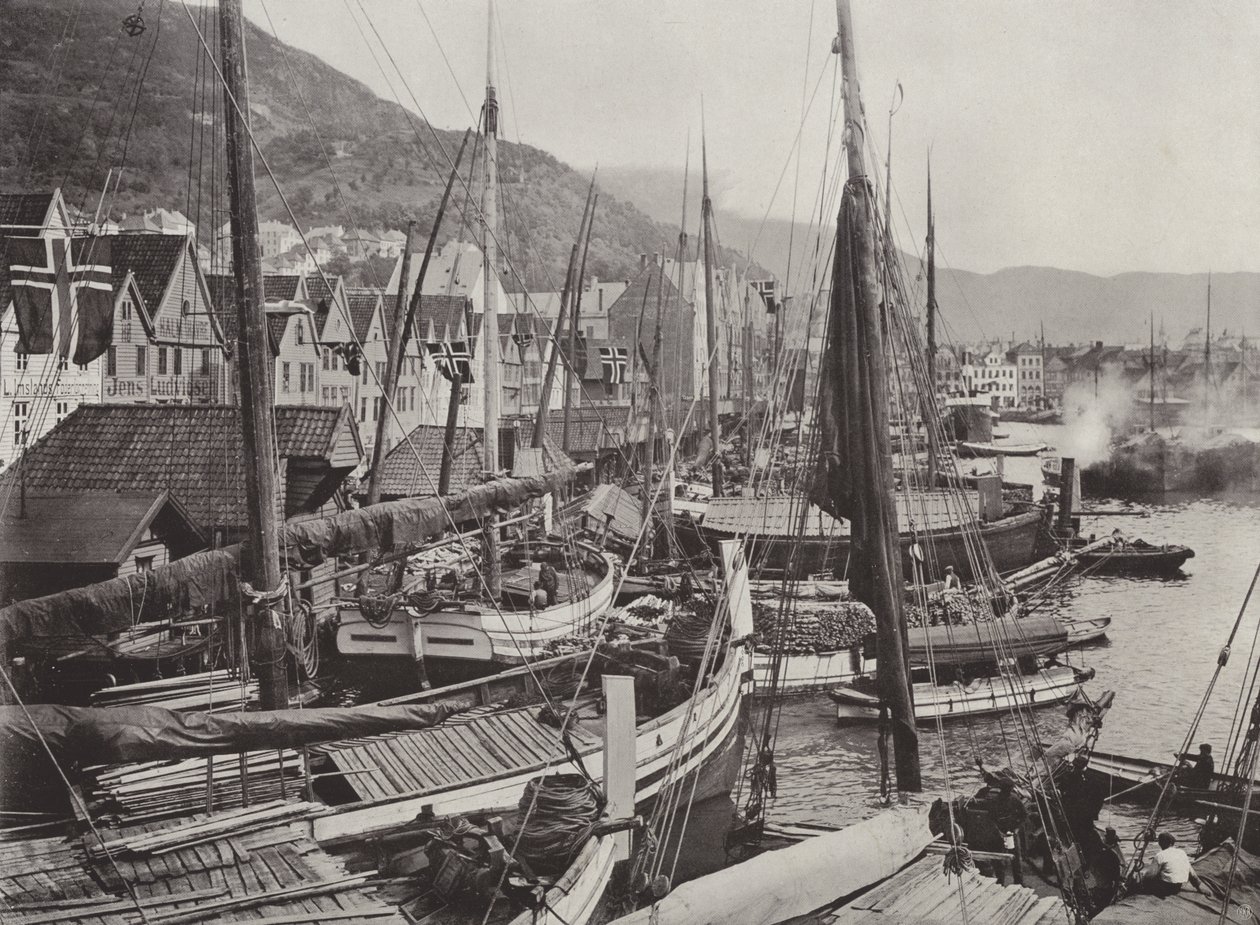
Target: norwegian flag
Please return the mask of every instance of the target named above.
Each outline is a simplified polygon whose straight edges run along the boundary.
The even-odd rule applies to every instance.
[[[603,374],[603,380],[605,384],[614,385],[623,384],[626,380],[628,353],[626,348],[618,347],[600,347],[599,351]]]
[[[111,264],[111,242],[107,237],[45,238],[10,237],[4,242],[22,351],[33,354],[54,354],[82,365],[102,355],[111,344],[113,332],[113,290]]]
[[[474,381],[472,369],[472,358],[464,341],[459,342],[427,343],[425,346],[436,367],[443,377],[453,382],[457,374],[462,384],[470,384]]]
[[[531,315],[517,313],[514,319],[514,331],[512,336],[515,343],[522,352],[528,349],[535,341]]]

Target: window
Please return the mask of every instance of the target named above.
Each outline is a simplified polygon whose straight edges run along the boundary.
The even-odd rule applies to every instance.
[[[211,353],[209,348],[203,348],[201,351],[200,375],[209,375],[210,371],[210,357]]]
[[[410,394],[410,407],[413,412],[416,410],[416,388],[412,386],[409,390]]]
[[[152,571],[154,564],[154,556],[151,555],[147,556],[135,556],[135,567],[137,572],[147,572]]]
[[[383,398],[379,396],[373,399],[372,410],[372,420],[376,422],[381,412],[381,407]]]
[[[107,348],[106,359],[106,375],[112,377],[117,375],[117,351],[115,347],[111,346]]]
[[[16,353],[16,367],[18,371],[26,371],[29,366],[29,354],[19,351]]]
[[[368,381],[368,365],[365,361],[362,365],[362,384],[366,385]]]
[[[359,418],[360,422],[365,422],[367,415],[367,399],[365,397],[360,399],[360,411]]]
[[[375,363],[375,371],[377,380],[379,386],[383,387],[385,380],[385,364],[382,360]]]
[[[344,404],[348,404],[350,400],[350,391],[349,387],[341,387],[340,391],[341,403]]]
[[[282,391],[286,393],[290,391],[290,380],[291,364],[285,361],[282,365]]]
[[[179,347],[175,347],[173,350],[173,371],[174,375],[181,375],[183,365],[182,361],[183,353],[183,349]]]
[[[121,304],[120,311],[121,320],[128,321],[131,319],[132,311],[132,302],[128,299],[124,299]]]
[[[331,355],[331,367],[333,371],[339,370],[340,366],[340,359],[337,353],[333,352]]]
[[[300,392],[314,391],[315,368],[313,363],[300,363]]]
[[[79,371],[83,372],[87,371],[89,367],[89,363],[80,363],[76,365]]]
[[[22,401],[13,403],[13,437],[15,445],[24,445],[26,441],[27,423],[29,416],[29,402]]]
[[[70,403],[67,401],[56,401],[56,423],[60,423],[70,413]]]
[[[135,373],[138,377],[146,374],[146,349],[143,345],[136,348]]]
[[[296,342],[299,346],[305,344],[303,324],[299,323],[296,329]]]
[[[68,358],[64,357],[60,357],[58,360],[58,370],[63,372],[68,370],[69,362]]]
[[[331,354],[331,350],[325,346],[322,350],[322,368],[326,371],[330,370]]]
[[[182,315],[186,316],[191,314],[191,305],[189,300],[185,299],[182,303],[181,311]]]
[[[164,375],[167,373],[167,349],[164,347],[158,347],[158,375]]]

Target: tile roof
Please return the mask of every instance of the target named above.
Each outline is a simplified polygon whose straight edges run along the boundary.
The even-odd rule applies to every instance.
[[[381,291],[373,288],[356,287],[347,289],[347,306],[355,335],[361,343],[367,340],[373,319],[381,299]]]
[[[49,191],[48,193],[16,193],[0,194],[0,226],[25,226],[24,233],[29,234],[34,231],[34,226],[40,226],[44,222],[55,194]]]
[[[244,473],[244,452],[239,407],[226,405],[84,404],[28,449],[21,464],[0,475],[0,492],[9,492],[20,468],[24,470],[28,494],[153,491],[167,489],[180,500],[198,528],[217,526],[243,527],[247,521]],[[275,411],[278,451],[282,458],[319,457],[345,430],[362,450],[348,408],[279,406]]]
[[[315,274],[308,274],[305,278],[307,297],[313,301],[327,300],[331,299],[341,277],[335,275]]]
[[[175,271],[188,248],[188,239],[182,235],[154,234],[128,234],[111,236],[114,286],[121,287],[128,271],[134,272],[137,286],[150,314],[156,311]]]
[[[270,302],[275,301],[293,300],[297,298],[302,280],[302,276],[295,274],[264,274],[264,293],[266,301]]]
[[[122,562],[141,540],[144,532],[172,497],[165,489],[134,492],[82,492],[42,496],[26,495],[24,516],[20,516],[16,505],[11,504],[0,518],[0,562],[110,564]]]
[[[432,337],[437,340],[450,339],[452,333],[459,329],[465,318],[465,309],[468,299],[462,295],[436,295],[422,294],[421,300],[417,313],[416,324],[418,331],[417,338],[424,339],[430,337],[430,327],[432,327]]]
[[[429,497],[436,494],[443,452],[444,428],[437,425],[419,425],[385,456],[382,475],[382,495],[386,497]],[[482,430],[479,426],[457,429],[455,441],[450,491],[455,493],[482,482]],[[559,443],[548,434],[544,441],[543,464],[549,470],[572,465],[572,460],[561,451]],[[517,445],[524,445],[531,435],[529,427],[516,430]]]

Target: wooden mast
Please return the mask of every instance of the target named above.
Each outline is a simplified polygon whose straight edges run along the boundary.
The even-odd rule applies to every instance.
[[[853,209],[852,229],[846,228],[842,213],[839,230],[852,238],[854,278],[836,281],[853,287],[855,318],[839,319],[834,316],[841,296],[833,284],[833,324],[840,320],[858,336],[861,349],[850,343],[849,367],[857,388],[841,398],[847,407],[844,413],[862,429],[861,447],[850,447],[860,461],[864,477],[856,485],[858,511],[853,523],[854,554],[861,557],[855,571],[857,597],[871,607],[877,621],[878,679],[882,707],[888,710],[892,728],[897,781],[900,791],[922,790],[917,734],[906,653],[906,629],[902,613],[903,584],[888,421],[888,390],[878,293],[875,234],[871,223],[873,207],[863,156],[864,125],[854,50],[852,22],[848,0],[837,0],[838,34],[833,50],[841,55],[848,180],[860,200]]]
[[[381,470],[390,429],[389,425],[394,397],[399,379],[405,342],[407,314],[407,283],[409,278],[415,221],[408,220],[401,265],[398,292],[395,300],[387,351],[387,360],[384,380],[381,384],[382,396],[380,411],[377,418],[370,467],[366,503],[372,505],[379,503],[381,492]]]
[[[708,188],[706,142],[702,132],[702,222],[704,238],[703,260],[704,266],[706,329],[706,359],[708,386],[708,422],[713,454],[712,461],[712,497],[720,497],[722,493],[722,471],[720,459],[720,429],[718,397],[719,378],[717,365],[716,298],[713,276],[713,263],[715,258],[712,239],[712,205]]]
[[[1153,310],[1150,314],[1150,327],[1149,392],[1148,406],[1150,431],[1154,431],[1156,426],[1154,405],[1155,391],[1155,336],[1153,322]]]
[[[929,155],[927,167],[927,231],[926,254],[927,270],[926,295],[927,326],[927,393],[925,405],[937,409],[937,347],[936,332],[935,251],[934,217],[932,201],[930,159]],[[933,425],[936,416],[931,414],[925,423],[927,427],[928,475],[928,487],[935,487],[939,463],[937,456],[937,434]],[[892,247],[890,239],[889,248],[891,253]]]
[[[1206,322],[1204,356],[1204,409],[1205,415],[1210,401],[1211,378],[1211,271],[1209,271],[1207,289]]]
[[[225,94],[227,158],[238,335],[237,365],[244,449],[249,536],[242,562],[242,580],[262,596],[280,590],[283,578],[279,558],[277,454],[273,422],[273,363],[266,326],[263,279],[258,240],[257,211],[252,149],[246,119],[250,110],[248,76],[241,0],[221,0],[219,7],[222,68]],[[289,706],[284,629],[275,611],[264,603],[256,603],[248,610],[253,629],[250,653],[253,671],[259,681],[261,707],[267,710],[285,709]]]
[[[550,349],[540,395],[539,407],[535,420],[532,444],[533,448],[542,448],[550,402],[551,393],[554,383],[562,336],[567,324],[568,306],[572,295],[573,277],[576,270],[581,242],[584,236],[587,219],[594,196],[595,176],[593,175],[590,184],[576,240],[572,247],[566,274],[557,321],[550,339]]]
[[[655,460],[655,412],[659,391],[657,377],[660,369],[662,346],[663,288],[665,270],[663,256],[660,266],[656,267],[658,283],[651,360],[648,365],[647,430],[644,452],[641,516],[643,523],[650,525],[644,531],[645,541],[651,542],[650,522],[652,514],[652,500]]]
[[[571,423],[572,408],[576,393],[580,396],[581,384],[580,371],[576,369],[577,359],[577,346],[580,327],[580,310],[582,298],[582,286],[596,206],[598,201],[598,193],[591,201],[585,232],[585,238],[582,243],[582,255],[571,289],[572,310],[568,341],[569,346],[568,351],[569,361],[565,366],[562,438],[562,448],[566,454],[570,451]],[[572,388],[576,380],[577,389]]]
[[[497,106],[494,63],[494,0],[487,0],[487,78],[484,121],[485,159],[482,209],[484,290],[482,328],[484,410],[483,415],[483,469],[492,474],[499,472],[498,428],[500,415],[498,301],[497,252]],[[501,593],[501,568],[498,555],[496,516],[489,512],[483,529],[485,590],[491,600],[497,603]]]

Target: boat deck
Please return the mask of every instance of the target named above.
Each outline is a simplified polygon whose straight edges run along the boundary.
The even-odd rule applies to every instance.
[[[510,710],[458,716],[434,727],[410,733],[386,735],[312,748],[312,752],[321,752],[342,775],[359,800],[371,801],[420,792],[437,791],[472,781],[496,779],[548,763],[564,756],[557,729],[537,721],[538,706]],[[573,742],[580,752],[600,745],[602,730],[585,721],[574,724],[570,730]],[[594,712],[593,706],[577,711],[585,719]]]
[[[831,913],[826,913],[815,920],[821,925],[909,925],[916,923],[999,922],[1010,925],[1060,925],[1071,918],[1060,896],[1041,896],[1030,887],[1002,885],[972,869],[959,876],[947,876],[943,869],[943,859],[940,855],[928,854],[873,889]]]
[[[272,804],[209,817],[200,816],[167,824],[101,830],[117,864],[117,873],[93,836],[12,841],[0,845],[0,918],[14,925],[50,925],[70,921],[92,925],[123,925],[140,921],[135,904],[143,906],[146,921],[174,925],[207,921],[267,921],[289,925],[324,922],[405,925],[405,918],[378,897],[366,874],[354,875],[312,840],[301,817],[321,808],[312,804]],[[137,899],[133,903],[117,874],[128,880]]]

